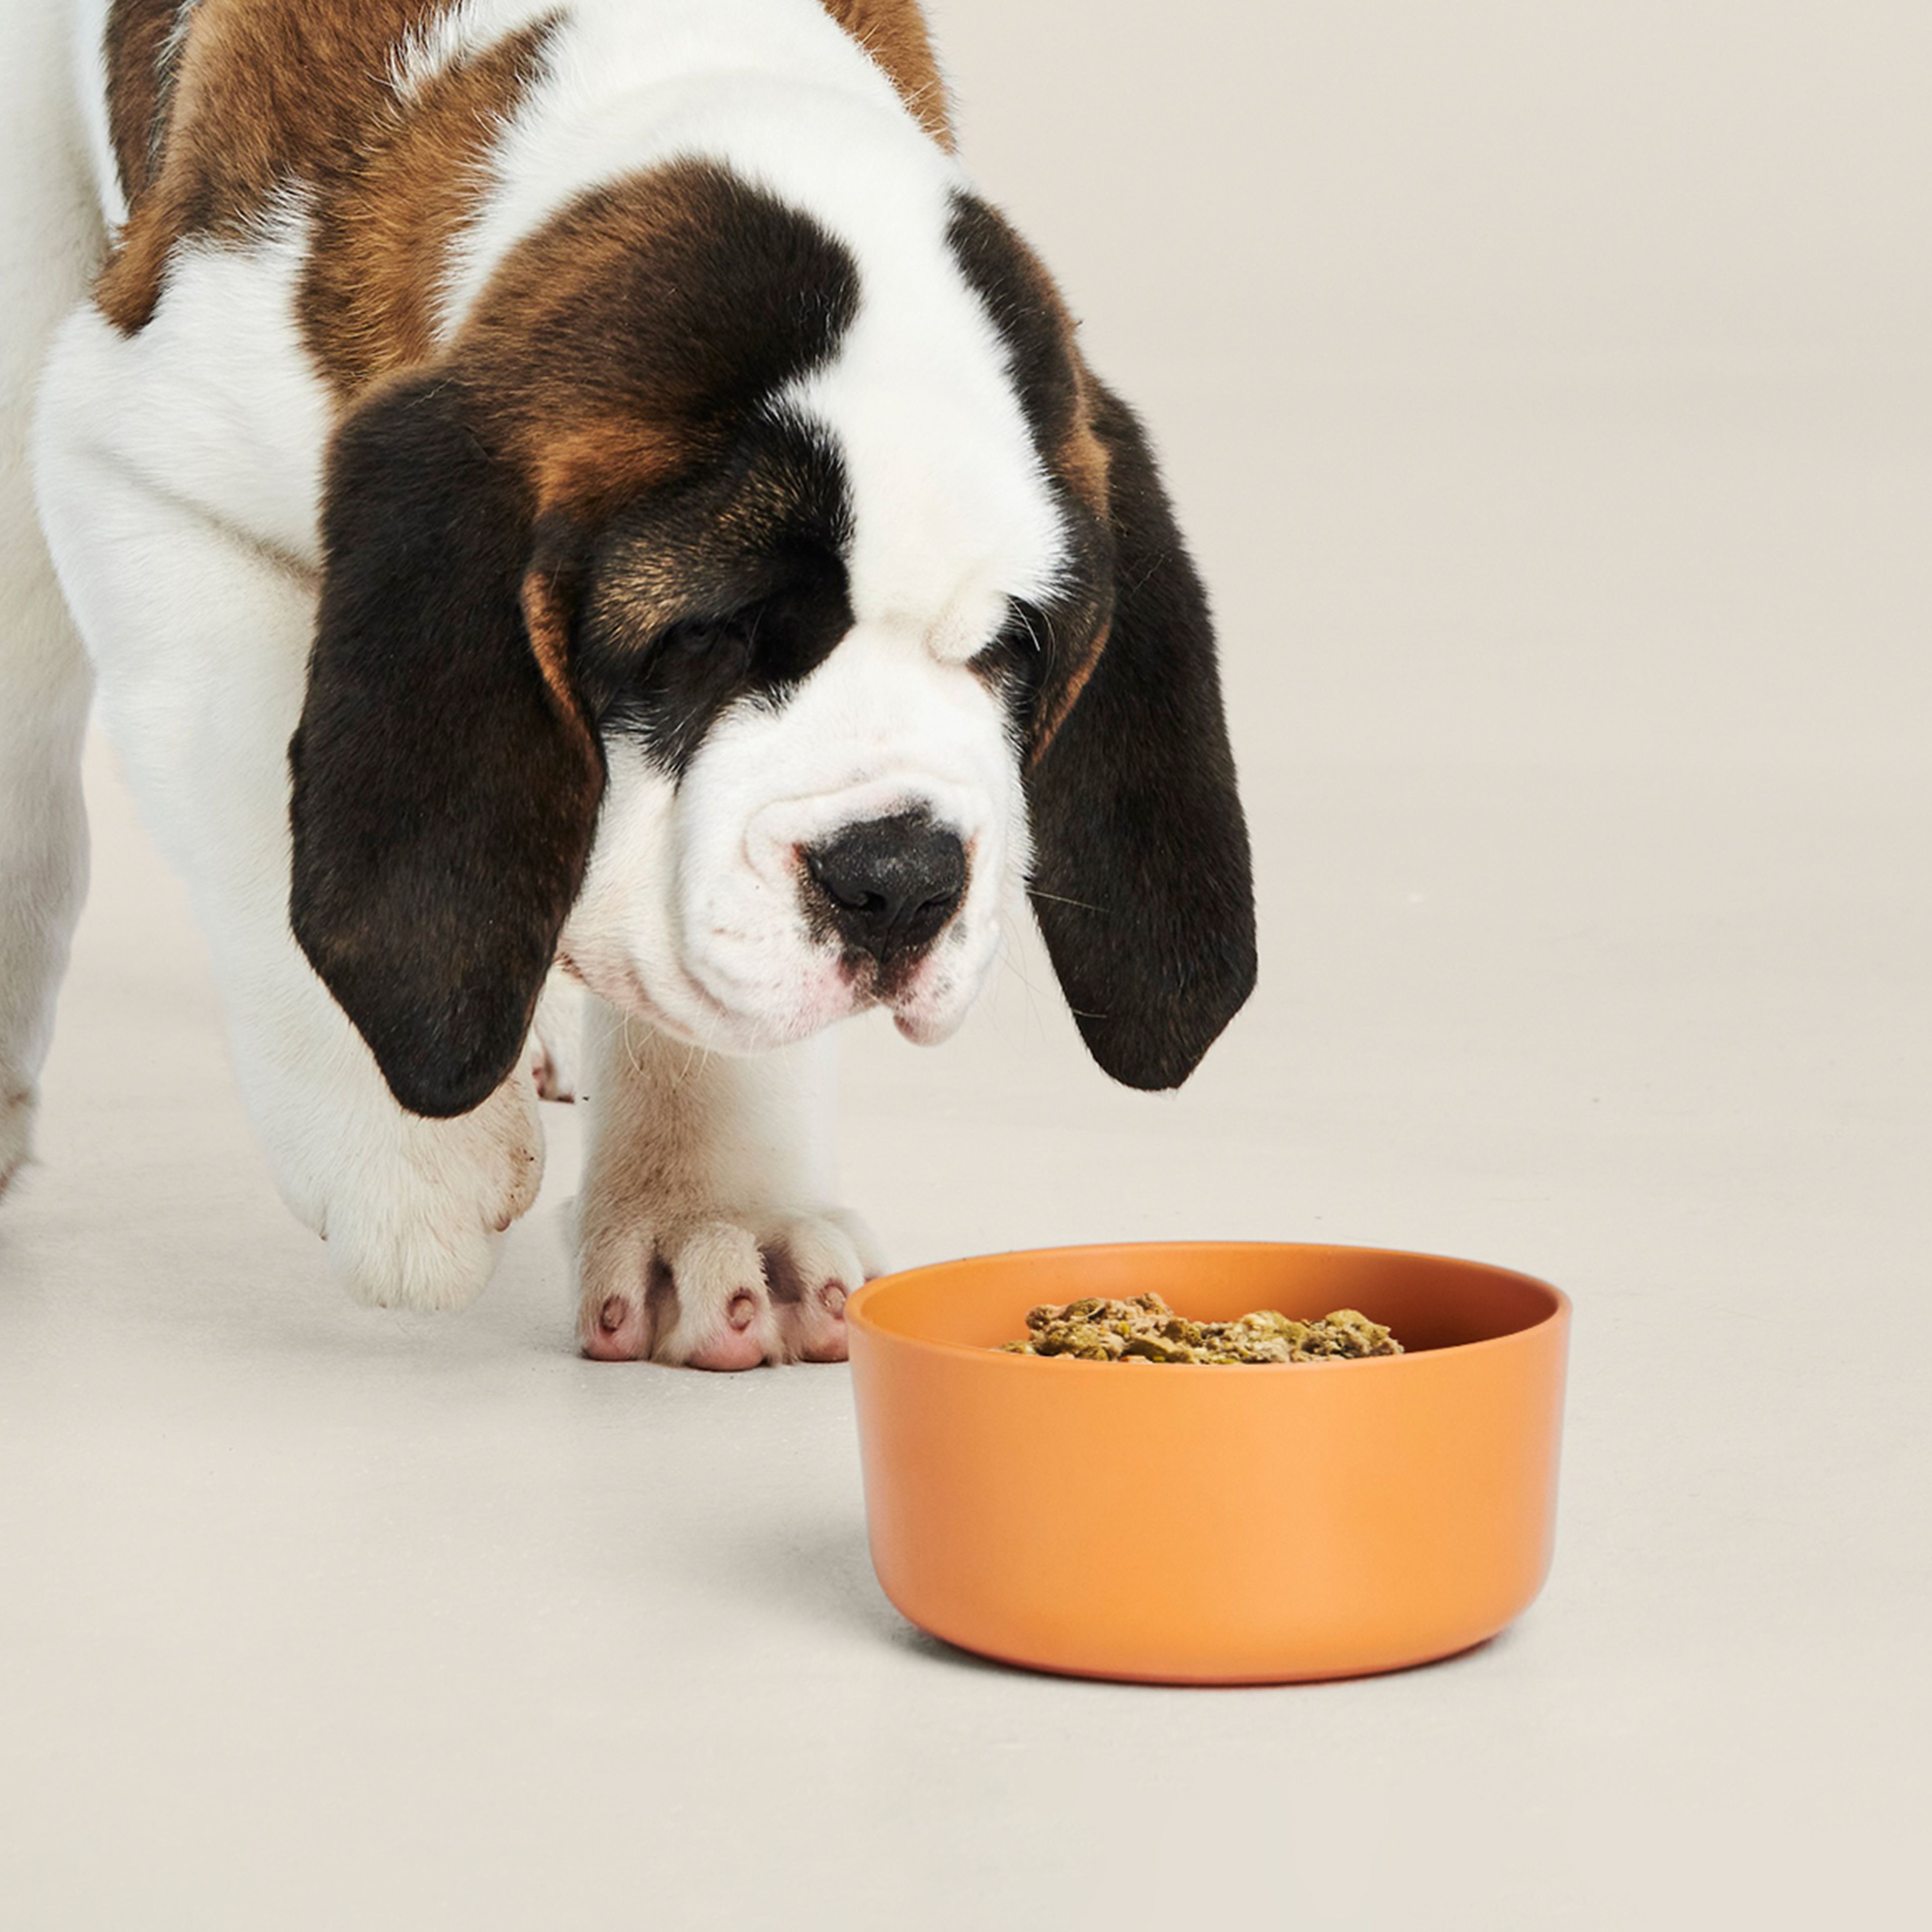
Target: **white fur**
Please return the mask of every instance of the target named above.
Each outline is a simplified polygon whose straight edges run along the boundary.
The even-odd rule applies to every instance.
[[[100,247],[101,225],[86,186],[87,130],[77,106],[65,16],[56,8],[31,6],[0,11],[0,142],[4,142],[5,192],[0,195],[0,287],[8,291],[8,328],[0,334],[0,1195],[28,1156],[38,1078],[51,1041],[56,996],[86,887],[87,845],[79,764],[90,692],[88,669],[34,517],[28,459],[29,422],[38,368],[62,316],[83,293]]]
[[[998,908],[1022,878],[1027,850],[1015,752],[998,704],[964,663],[999,629],[1010,599],[1047,592],[1062,554],[1060,526],[993,332],[943,242],[958,167],[921,133],[880,71],[814,0],[572,0],[548,42],[548,70],[497,144],[493,193],[442,275],[443,316],[453,334],[511,248],[588,187],[680,156],[717,160],[818,220],[858,262],[861,304],[837,357],[784,399],[839,448],[854,493],[853,631],[782,708],[744,704],[716,725],[677,787],[620,741],[587,878],[562,950],[596,993],[576,1072],[567,1004],[548,995],[526,1064],[482,1107],[454,1122],[406,1115],[289,934],[286,743],[299,712],[317,587],[320,481],[331,402],[303,350],[293,307],[307,240],[303,184],[292,181],[245,244],[182,249],[151,322],[124,338],[87,305],[72,314],[50,360],[35,449],[43,521],[100,682],[106,718],[155,836],[188,880],[218,962],[241,1084],[292,1208],[327,1237],[337,1274],[366,1300],[460,1306],[487,1278],[496,1234],[531,1198],[541,1162],[531,1070],[592,1096],[580,1315],[587,1342],[640,1333],[650,1270],[668,1270],[680,1293],[675,1324],[639,1344],[662,1360],[770,1358],[838,1352],[837,1304],[863,1273],[862,1244],[830,1208],[824,1054],[806,1040],[855,1004],[831,942],[814,937],[800,902],[800,849],[842,826],[916,805],[958,832],[971,859],[963,908],[896,1004],[902,1029],[925,1040],[956,1026],[998,946]],[[52,802],[0,862],[53,867],[44,940],[24,964],[0,952],[0,1081],[32,1078],[74,897],[70,794],[80,674],[68,646],[41,644],[52,692],[1,777]],[[554,8],[547,0],[472,0],[395,49],[389,72],[398,97]],[[86,146],[107,222],[124,219],[98,101],[102,0],[80,0]],[[10,1143],[0,1084],[0,1174]]]
[[[460,3],[406,33],[392,52],[389,68],[390,82],[399,99],[411,99],[441,74],[476,58],[508,33],[544,16],[548,9],[540,4],[509,8],[498,0],[460,0]]]

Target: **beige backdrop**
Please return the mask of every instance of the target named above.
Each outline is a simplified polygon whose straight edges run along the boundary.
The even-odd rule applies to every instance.
[[[843,1370],[713,1379],[574,1359],[561,1226],[578,1124],[555,1109],[551,1180],[483,1304],[452,1323],[364,1316],[337,1300],[315,1244],[282,1216],[232,1096],[198,941],[97,755],[98,878],[50,1074],[44,1165],[0,1220],[0,1912],[32,1926],[1316,1926],[1471,1928],[1900,1924],[1928,1772],[1928,512],[1932,510],[1932,10],[1858,4],[1138,4],[946,0],[938,14],[970,162],[1057,268],[1102,368],[1148,415],[1215,595],[1261,875],[1264,975],[1256,1001],[1181,1096],[1112,1090],[1084,1060],[1036,949],[1019,946],[965,1036],[932,1054],[855,1028],[845,1126],[847,1190],[905,1260],[1036,1242],[1164,1234],[1318,1237],[1458,1251],[1546,1273],[1576,1297],[1576,1340],[1558,1565],[1540,1604],[1494,1646],[1435,1670],[1315,1690],[1192,1695],[1052,1682],[974,1665],[908,1633],[866,1570]],[[1237,1849],[1232,1876],[1193,1863],[1186,1834]]]

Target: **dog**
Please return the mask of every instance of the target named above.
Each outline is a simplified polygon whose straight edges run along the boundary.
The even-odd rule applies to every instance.
[[[1052,279],[961,168],[926,24],[910,0],[82,0],[13,12],[5,83],[18,155],[2,246],[24,325],[8,352],[45,365],[8,369],[0,746],[0,1177],[20,1162],[86,865],[76,761],[91,685],[140,806],[209,940],[241,1090],[284,1195],[354,1297],[381,1306],[454,1310],[476,1296],[542,1168],[536,1082],[590,1096],[578,1237],[578,1335],[587,1354],[724,1370],[844,1355],[844,1300],[877,1263],[860,1225],[830,1200],[827,1028],[876,1006],[917,1042],[951,1033],[1028,900],[1087,1046],[1107,1074],[1144,1090],[1180,1084],[1248,996],[1256,972],[1250,868],[1205,599],[1137,418],[1088,368]],[[584,1005],[581,1071],[563,1043],[572,988]],[[45,553],[30,528],[22,455],[28,448]]]

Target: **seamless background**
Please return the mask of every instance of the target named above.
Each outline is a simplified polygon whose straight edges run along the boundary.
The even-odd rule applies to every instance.
[[[1393,1926],[1471,1928],[1906,1923],[1928,1772],[1928,731],[1932,609],[1932,17],[1922,5],[1641,0],[1302,4],[943,0],[934,9],[970,165],[1054,265],[1099,366],[1147,416],[1216,600],[1262,893],[1262,989],[1184,1093],[1152,1100],[1111,1089],[1084,1060],[1037,950],[1019,943],[965,1035],[933,1054],[855,1027],[844,1123],[846,1190],[904,1262],[1032,1243],[1165,1236],[1310,1238],[1444,1250],[1530,1269],[1569,1288],[1578,1307],[1557,1564],[1542,1601],[1503,1639],[1444,1666],[1355,1684],[1208,1694],[1049,1682],[972,1663],[908,1631],[870,1580],[842,1370],[710,1378],[575,1359],[562,1231],[579,1124],[553,1108],[550,1179],[484,1301],[454,1322],[366,1316],[337,1299],[316,1244],[284,1217],[232,1090],[200,943],[95,747],[96,880],[48,1075],[42,1166],[0,1222],[0,1917],[25,1925]]]

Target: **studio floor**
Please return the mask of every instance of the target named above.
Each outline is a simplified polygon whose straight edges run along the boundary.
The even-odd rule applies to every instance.
[[[1928,1774],[1927,1088],[1925,804],[1903,722],[1846,682],[1881,672],[1876,632],[1812,685],[1758,694],[1716,753],[1725,649],[1803,666],[1843,563],[1815,536],[1867,536],[1910,466],[1819,406],[1786,431],[1648,433],[1577,397],[1526,414],[1309,409],[1294,596],[1270,627],[1268,572],[1222,569],[1232,692],[1262,879],[1264,976],[1254,1004],[1178,1097],[1114,1090],[1085,1061],[1038,953],[1017,946],[964,1035],[924,1053],[865,1023],[850,1030],[842,1156],[846,1188],[902,1262],[1036,1243],[1166,1235],[1308,1238],[1426,1248],[1510,1263],[1564,1285],[1577,1309],[1557,1555],[1543,1598],[1500,1640],[1448,1664],[1375,1681],[1214,1693],[1058,1682],[974,1661],[915,1633],[883,1600],[868,1568],[847,1371],[826,1366],[722,1376],[585,1362],[572,1352],[564,1226],[580,1122],[552,1106],[549,1178],[481,1304],[445,1320],[358,1311],[278,1204],[231,1086],[202,947],[100,746],[92,754],[96,874],[47,1078],[41,1159],[0,1217],[0,1922],[25,1928],[1250,1925],[1492,1927],[1895,1924]],[[1626,546],[1618,595],[1580,615],[1566,598],[1612,520]],[[1228,558],[1259,538],[1206,483],[1193,515]],[[1394,520],[1436,533],[1412,568],[1359,569]],[[1700,643],[1706,682],[1668,641],[1677,626]]]
[[[1924,1922],[1924,1824],[1932,1775],[1932,1016],[1927,719],[1932,716],[1932,392],[1925,370],[1924,9],[1732,9],[1704,0],[1597,8],[1132,9],[1135,33],[1100,32],[1091,7],[957,0],[938,9],[972,161],[1073,292],[1094,359],[1145,412],[1220,610],[1232,720],[1256,844],[1263,974],[1253,1002],[1179,1096],[1112,1088],[1085,1058],[1038,949],[1018,938],[963,1034],[926,1052],[867,1022],[849,1029],[840,1154],[844,1190],[900,1263],[1033,1244],[1176,1236],[1320,1239],[1468,1255],[1553,1280],[1576,1304],[1556,1558],[1542,1598],[1501,1638],[1436,1667],[1318,1686],[1198,1692],[1054,1680],[975,1661],[909,1628],[871,1576],[845,1369],[709,1376],[578,1358],[565,1237],[582,1121],[551,1106],[548,1178],[482,1300],[457,1318],[359,1311],[279,1204],[235,1094],[202,946],[100,743],[89,750],[94,878],[46,1073],[39,1158],[0,1208],[0,1926],[26,1932],[663,1928],[1356,1928],[1390,1932],[1898,1926]]]

